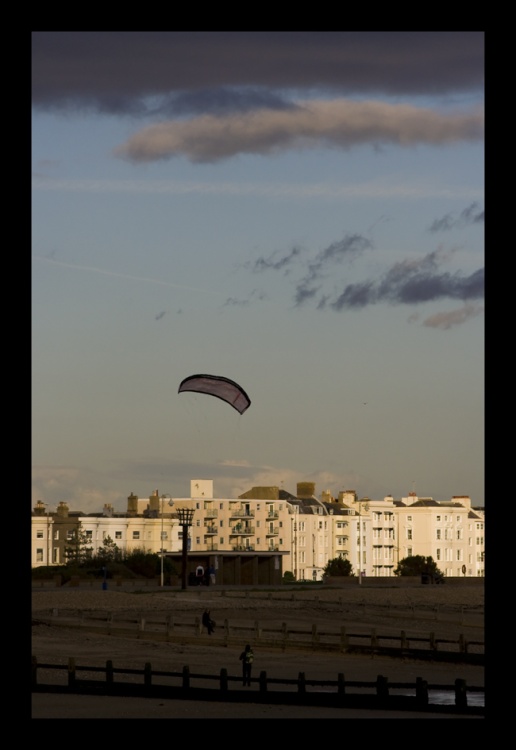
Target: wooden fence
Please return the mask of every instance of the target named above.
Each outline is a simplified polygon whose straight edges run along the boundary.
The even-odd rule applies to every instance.
[[[251,677],[250,689],[230,689],[231,683],[241,683],[242,677],[229,675],[227,669],[221,669],[218,675],[192,673],[187,665],[179,672],[153,670],[149,662],[141,669],[115,667],[110,659],[104,667],[77,665],[75,659],[70,658],[67,664],[40,664],[33,654],[32,659],[32,691],[71,694],[221,701],[359,708],[378,708],[387,710],[420,711],[476,715],[484,715],[484,705],[468,705],[468,695],[485,692],[483,687],[467,686],[464,679],[456,679],[453,684],[431,684],[419,677],[413,682],[390,682],[386,676],[378,675],[376,681],[346,681],[343,674],[339,673],[336,680],[308,679],[302,671],[296,679],[286,678],[270,678],[264,670],[256,677]],[[450,692],[454,697],[454,703],[442,704],[432,703],[431,691]],[[41,682],[41,673],[43,671],[59,671],[57,681]],[[194,680],[203,684],[195,687],[191,684]],[[81,679],[79,673],[85,673],[89,677]],[[115,679],[123,675],[125,680]]]
[[[379,634],[375,628],[359,632],[349,632],[345,626],[322,629],[315,624],[308,628],[300,623],[268,627],[256,621],[253,625],[232,624],[226,619],[209,638],[226,646],[239,646],[245,640],[267,648],[286,650],[296,649],[404,657],[427,660],[484,665],[484,642],[467,640],[462,633],[457,639],[438,638],[433,631],[426,636],[411,634],[404,629],[397,634]],[[53,609],[48,617],[32,618],[33,626],[41,623],[79,628],[86,631],[107,635],[173,642],[191,643],[207,636],[199,617],[174,620],[173,615],[131,617],[126,614],[104,611],[78,616],[66,616]]]

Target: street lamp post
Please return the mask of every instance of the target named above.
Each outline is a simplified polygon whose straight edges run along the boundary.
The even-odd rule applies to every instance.
[[[170,495],[163,494],[161,497],[161,551],[161,568],[160,585],[163,589],[164,585],[164,551],[163,547],[164,537],[164,522],[163,505],[163,501],[166,497],[170,498],[169,502],[169,506],[173,507],[174,503]]]
[[[182,591],[186,589],[186,574],[187,562],[188,540],[188,529],[192,524],[194,512],[194,509],[186,508],[179,508],[176,512],[177,517],[182,528],[182,559],[181,582]]]

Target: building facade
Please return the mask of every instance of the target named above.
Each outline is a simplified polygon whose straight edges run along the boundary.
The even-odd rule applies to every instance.
[[[107,544],[115,544],[122,554],[140,550],[164,555],[180,563],[184,530],[177,517],[177,510],[188,508],[194,512],[187,539],[189,574],[197,567],[214,568],[220,583],[279,583],[285,572],[290,571],[296,580],[321,581],[328,561],[339,556],[350,561],[355,576],[392,577],[400,560],[414,555],[431,556],[445,576],[484,576],[484,514],[482,509],[474,509],[468,496],[455,496],[449,501],[436,502],[431,498],[419,498],[413,492],[398,501],[389,496],[379,500],[358,497],[354,490],[342,490],[335,499],[327,489],[317,498],[314,483],[299,482],[296,496],[274,486],[254,488],[236,498],[218,498],[214,496],[212,480],[191,480],[190,497],[172,497],[155,491],[147,498],[141,499],[132,493],[127,497],[127,509],[121,512],[106,504],[101,513],[70,512],[66,503],[60,503],[54,513],[39,500],[32,514],[32,567],[65,564],[67,547],[80,537],[85,548],[95,555]]]

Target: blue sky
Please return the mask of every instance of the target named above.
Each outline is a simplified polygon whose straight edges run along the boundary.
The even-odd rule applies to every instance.
[[[37,32],[33,34],[32,197],[32,499],[93,512],[108,502],[124,510],[128,494],[188,496],[191,478],[213,479],[216,496],[236,496],[256,485],[277,485],[295,493],[297,481],[315,481],[317,491],[354,489],[363,497],[403,496],[411,491],[440,500],[469,493],[474,505],[484,505],[484,34],[480,32]],[[241,383],[253,402],[243,415],[207,394],[177,393],[180,381],[195,372],[222,375]]]

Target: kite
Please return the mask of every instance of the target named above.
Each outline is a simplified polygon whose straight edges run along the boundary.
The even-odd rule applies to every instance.
[[[241,414],[249,407],[251,402],[248,396],[241,386],[235,382],[225,377],[205,374],[197,374],[185,378],[180,384],[178,393],[189,391],[203,393],[214,396],[226,402],[232,406]]]

